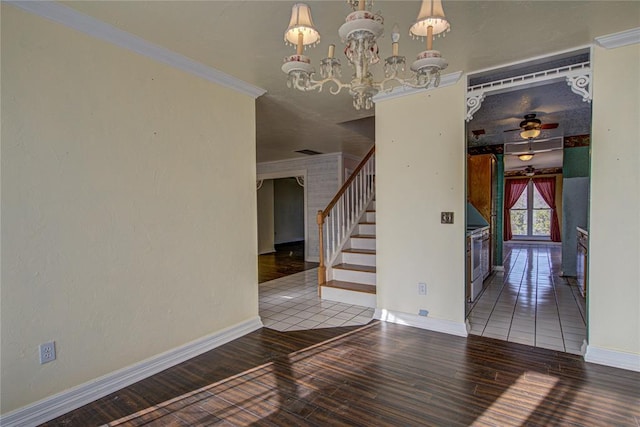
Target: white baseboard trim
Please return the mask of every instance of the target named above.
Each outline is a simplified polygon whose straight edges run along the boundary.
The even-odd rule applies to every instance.
[[[503,265],[494,265],[493,268],[494,271],[505,271]]]
[[[155,356],[140,362],[105,375],[8,413],[0,417],[0,425],[4,427],[24,426],[36,426],[53,419],[148,377],[222,345],[258,329],[263,326],[259,316],[248,320]]]
[[[434,318],[377,308],[374,314],[374,318],[383,321],[425,329],[463,337],[468,337],[467,326],[464,322],[459,323],[447,320]]]
[[[586,362],[594,363],[618,368],[640,372],[640,354],[628,353],[587,345],[584,357]]]

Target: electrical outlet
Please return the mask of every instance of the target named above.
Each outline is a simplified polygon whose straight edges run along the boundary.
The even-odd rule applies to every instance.
[[[427,287],[426,283],[421,282],[419,283],[418,284],[418,295],[426,295],[427,293]]]
[[[422,316],[427,317],[429,313],[429,311],[425,309],[420,309],[418,314],[420,315],[418,316]]]
[[[44,343],[39,345],[39,352],[40,364],[48,363],[55,360],[56,358],[55,345],[55,341]]]
[[[453,224],[454,222],[454,212],[441,212],[441,223],[444,224]]]

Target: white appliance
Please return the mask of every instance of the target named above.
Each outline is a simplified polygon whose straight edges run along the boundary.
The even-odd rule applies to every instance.
[[[483,259],[482,254],[483,237],[482,232],[478,231],[471,234],[471,287],[470,302],[475,301],[482,289],[483,283],[483,272],[482,263]]]

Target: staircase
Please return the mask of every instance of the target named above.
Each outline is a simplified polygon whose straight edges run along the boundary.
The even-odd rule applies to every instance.
[[[375,308],[376,304],[376,244],[375,201],[371,201],[362,217],[329,270],[332,279],[321,285],[320,295],[322,299]]]
[[[329,204],[325,210],[318,212],[317,221],[319,227],[320,261],[318,272],[319,295],[323,299],[376,308],[376,219],[374,193],[375,175],[374,147],[365,157]]]

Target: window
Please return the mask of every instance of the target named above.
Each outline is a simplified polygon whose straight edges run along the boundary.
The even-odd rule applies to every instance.
[[[527,187],[515,204],[511,209],[511,224],[512,232],[515,237],[525,238],[539,238],[550,237],[551,231],[551,210],[548,204],[544,200],[535,186],[532,180],[529,180]]]

